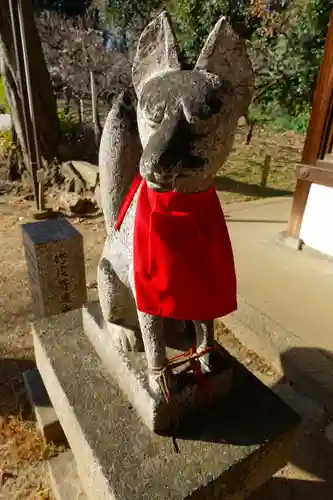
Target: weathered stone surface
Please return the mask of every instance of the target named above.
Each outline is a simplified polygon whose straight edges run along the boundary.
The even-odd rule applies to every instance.
[[[86,333],[96,350],[101,349],[101,357],[106,359],[107,366],[109,366],[112,372],[111,361],[109,355],[105,355],[105,351],[110,349],[112,351],[116,349],[121,352],[143,352],[144,348],[140,331],[138,330],[128,328],[120,324],[114,324],[108,329],[101,312],[100,306],[98,301],[88,304],[82,311],[84,328]]]
[[[91,212],[96,212],[96,206],[91,197],[89,197],[72,192],[62,192],[59,197],[59,206],[65,210],[69,214],[75,214],[79,215],[93,213]]]
[[[48,465],[52,489],[55,500],[88,500],[86,495],[79,480],[73,455],[71,451],[67,451],[49,460]]]
[[[82,161],[71,161],[71,163],[74,168],[81,176],[84,180],[86,184],[87,189],[94,189],[98,183],[99,177],[99,170],[98,166],[88,162]]]
[[[62,428],[56,413],[53,407],[38,370],[25,371],[23,375],[27,395],[36,417],[37,425],[41,433],[47,442],[51,442],[62,443],[67,442]]]
[[[200,412],[204,414],[217,398],[220,402],[229,392],[232,385],[233,373],[229,356],[216,344],[216,356],[219,369],[213,374],[206,374],[206,390],[198,386],[195,377],[174,376],[174,385],[178,382],[176,391],[170,394],[170,400],[168,404],[162,398],[156,399],[149,389],[147,373],[147,362],[142,343],[138,342],[138,337],[137,333],[128,329],[124,336],[124,327],[114,324],[108,328],[104,322],[99,302],[87,304],[82,313],[84,331],[110,374],[117,382],[119,386],[149,429],[156,432],[165,432],[188,414],[199,416]],[[173,340],[173,347],[169,346],[167,338],[167,355],[169,359],[186,351],[182,345],[175,346],[177,341]],[[127,349],[122,342],[122,338],[131,338],[133,335],[133,349]]]
[[[64,218],[59,218],[38,222],[30,223],[22,225],[23,242],[28,266],[29,277],[35,315],[38,317],[49,316],[81,307],[86,302],[86,283],[82,235]]]
[[[63,163],[61,167],[61,172],[64,177],[68,180],[75,179],[80,179],[84,184],[84,188],[90,190],[94,189],[98,183],[99,177],[99,170],[98,166],[84,161],[72,161],[67,162]]]
[[[214,408],[206,418],[193,418],[173,432],[179,453],[175,450],[172,439],[152,433],[141,422],[105,368],[83,332],[81,315],[78,310],[39,321],[33,329],[37,364],[66,434],[77,464],[78,474],[88,497],[92,500],[157,500],[206,499],[243,500],[287,462],[294,444],[295,432],[300,418],[265,386],[233,359],[235,378],[233,390],[228,399]]]
[[[101,208],[102,208],[101,195],[101,190],[100,185],[97,185],[95,189],[94,190],[94,200],[97,206]]]

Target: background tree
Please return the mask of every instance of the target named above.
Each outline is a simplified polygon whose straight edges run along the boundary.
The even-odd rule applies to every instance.
[[[271,83],[269,91],[261,97],[262,105],[272,108],[275,104],[288,110],[291,114],[296,115],[311,106],[314,88],[321,61],[331,11],[333,7],[333,0],[311,0],[307,2],[297,0],[288,6],[285,18],[274,35],[263,33],[259,30],[256,34],[251,45],[252,59],[256,61],[260,68],[257,75],[257,84],[260,88]]]
[[[31,1],[25,0],[22,4],[24,20],[26,28],[26,37],[29,56],[34,55],[29,58],[31,72],[32,96],[35,112],[36,125],[39,143],[42,154],[46,160],[50,161],[57,155],[57,148],[60,138],[60,130],[55,99],[53,94],[51,80],[47,69],[41,44],[34,17]],[[3,77],[5,85],[7,101],[10,107],[14,128],[25,158],[27,153],[27,139],[25,131],[19,80],[10,19],[10,13],[8,0],[2,0],[0,12],[0,57],[3,63]]]
[[[259,105],[270,115],[278,110],[297,116],[307,113],[312,100],[313,92],[323,50],[330,12],[333,7],[333,0],[293,0],[228,0],[208,0],[204,2],[197,0],[122,0],[93,0],[89,2],[83,2],[86,10],[88,4],[99,12],[99,29],[103,30],[105,45],[132,58],[137,39],[145,25],[162,9],[167,9],[171,14],[185,60],[191,65],[196,60],[204,40],[219,17],[225,15],[239,34],[250,40],[249,49],[255,72],[256,82],[255,105]],[[64,12],[74,12],[75,0],[37,0]]]
[[[72,99],[77,100],[91,100],[90,71],[94,72],[97,90],[98,102],[111,105],[113,95],[123,89],[131,86],[131,67],[128,55],[122,52],[106,50],[103,44],[103,35],[102,31],[94,28],[95,22],[95,13],[89,9],[84,16],[71,18],[56,12],[43,11],[38,19],[38,26],[45,56],[56,94],[60,98]]]
[[[91,0],[34,0],[34,7],[36,11],[48,10],[49,11],[57,11],[68,16],[83,16],[91,4]]]

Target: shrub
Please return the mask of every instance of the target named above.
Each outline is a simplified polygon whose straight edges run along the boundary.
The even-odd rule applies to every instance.
[[[3,78],[0,75],[0,114],[9,113],[10,111],[6,98],[5,94],[5,90]]]
[[[4,131],[0,131],[0,153],[6,156],[8,155],[12,148],[13,147],[12,142],[12,134],[11,130],[8,130]]]
[[[76,125],[74,121],[69,114],[67,114],[62,110],[58,110],[58,114],[60,125],[62,135],[64,139],[69,140],[73,139],[74,135],[75,135]]]

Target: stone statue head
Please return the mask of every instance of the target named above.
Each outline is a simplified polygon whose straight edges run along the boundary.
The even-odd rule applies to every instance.
[[[220,19],[208,37],[193,69],[183,69],[179,60],[177,44],[168,15],[164,11],[146,27],[139,40],[133,64],[133,83],[138,99],[137,115],[139,131],[143,149],[140,165],[141,175],[150,183],[160,188],[184,191],[198,191],[211,184],[214,176],[225,161],[231,149],[238,120],[246,111],[250,103],[253,87],[253,73],[251,64],[246,51],[245,42],[237,36],[224,18]]]

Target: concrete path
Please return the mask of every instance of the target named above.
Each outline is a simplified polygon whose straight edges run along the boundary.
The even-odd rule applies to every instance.
[[[277,198],[224,206],[233,246],[238,278],[239,304],[239,311],[223,319],[224,324],[246,345],[268,361],[283,370],[287,377],[302,385],[305,391],[333,408],[333,262],[319,256],[308,250],[296,251],[275,242],[278,234],[286,229],[291,207],[291,198]]]

